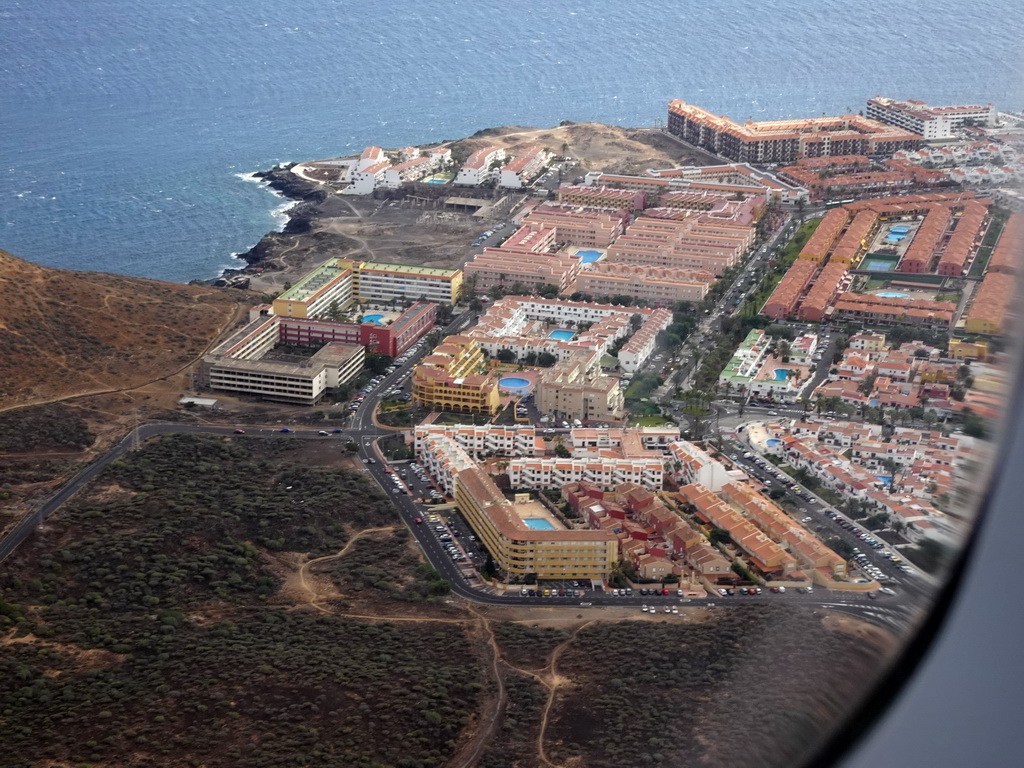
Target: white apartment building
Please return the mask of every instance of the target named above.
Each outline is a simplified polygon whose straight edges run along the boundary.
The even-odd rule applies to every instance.
[[[416,452],[418,461],[435,480],[448,496],[455,496],[456,476],[460,471],[476,467],[476,463],[461,446],[449,434],[426,434],[421,437],[417,432],[416,443]]]
[[[951,138],[955,135],[955,131],[963,126],[966,121],[971,121],[977,125],[988,126],[996,125],[997,113],[994,104],[975,105],[931,106],[924,102],[916,100],[901,101],[881,96],[877,96],[867,101],[867,117],[917,133],[927,140]]]
[[[646,459],[627,459],[605,458],[599,459],[577,458],[522,458],[510,460],[507,470],[512,487],[526,489],[560,488],[565,484],[584,481],[596,484],[606,491],[612,491],[618,484],[630,482],[636,483],[650,490],[661,490],[663,482],[664,470],[662,457]]]
[[[551,153],[538,146],[532,146],[523,150],[512,160],[500,169],[498,184],[499,187],[518,189],[524,187],[540,173],[550,160]]]
[[[352,174],[352,183],[343,190],[343,194],[362,195],[368,195],[373,193],[378,183],[384,182],[386,173],[391,166],[389,162],[385,160],[356,171]]]
[[[537,437],[535,427],[494,425],[475,426],[471,425],[422,425],[414,429],[414,447],[417,455],[428,440],[441,435],[456,443],[473,458],[481,458],[489,455],[498,456],[534,456],[543,455],[545,448],[544,441]]]
[[[735,480],[721,463],[712,458],[706,451],[687,441],[674,441],[669,447],[669,455],[666,460],[670,476],[680,487],[697,483],[701,484],[713,492],[718,493],[724,485]]]
[[[454,181],[455,185],[477,186],[495,178],[499,170],[491,167],[497,162],[504,162],[506,155],[505,148],[498,146],[488,146],[473,153],[459,171]]]

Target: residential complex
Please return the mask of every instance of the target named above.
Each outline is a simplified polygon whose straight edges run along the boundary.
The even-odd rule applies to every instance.
[[[527,185],[536,178],[551,160],[552,153],[539,146],[530,146],[516,153],[514,158],[502,167],[499,172],[498,186],[503,188],[520,189]]]
[[[868,118],[901,128],[921,136],[927,140],[944,139],[953,137],[958,129],[966,125],[992,126],[996,123],[997,113],[994,104],[977,105],[931,106],[919,100],[907,100],[903,101],[881,96],[868,99],[866,114]]]
[[[969,192],[874,198],[848,203],[827,212],[797,258],[760,311],[776,321],[791,317],[813,322],[842,318],[886,325],[904,324],[935,329],[950,329],[956,313],[956,303],[931,300],[942,280],[929,277],[959,278],[969,273],[989,225],[989,200],[976,198]],[[893,286],[902,285],[932,292],[915,294],[888,291],[862,295],[851,291],[856,271],[893,279]],[[920,281],[912,275],[930,276]]]
[[[456,435],[465,428],[455,427],[441,432],[420,427],[416,431],[417,459],[453,497],[463,515],[502,573],[505,580],[522,582],[540,579],[590,579],[600,581],[606,579],[617,561],[618,549],[614,536],[602,530],[569,529],[556,520],[546,508],[524,494],[511,501],[505,498],[484,467],[477,464],[461,446]],[[538,520],[544,522],[543,529],[535,527]]]
[[[787,345],[798,354],[781,356],[776,347],[763,330],[755,328],[750,331],[719,375],[719,384],[729,394],[734,393],[755,398],[762,398],[781,403],[794,403],[800,396],[803,388],[813,376],[813,365],[810,358],[816,346],[816,336],[806,335]]]
[[[1007,333],[1010,327],[1010,312],[1014,307],[1019,287],[1018,282],[1020,275],[1019,265],[1024,241],[1024,214],[1016,213],[1010,216],[1005,224],[988,263],[988,270],[980,284],[976,287],[963,322],[965,332],[986,335],[999,335]]]
[[[680,101],[670,101],[668,109],[668,132],[694,145],[739,162],[763,164],[790,163],[800,158],[834,155],[890,155],[899,150],[917,148],[923,137],[907,130],[857,115],[760,122],[747,122],[741,125],[725,117],[715,115],[699,107]]]
[[[500,166],[506,158],[506,152],[504,148],[499,146],[489,146],[473,152],[460,169],[454,181],[455,185],[478,186],[496,178]]]

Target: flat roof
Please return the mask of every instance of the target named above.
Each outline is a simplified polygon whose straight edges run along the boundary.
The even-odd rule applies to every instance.
[[[412,275],[443,278],[449,279],[457,275],[462,270],[455,268],[445,268],[418,266],[367,261],[360,264],[359,272],[370,271],[392,273],[402,273]]]

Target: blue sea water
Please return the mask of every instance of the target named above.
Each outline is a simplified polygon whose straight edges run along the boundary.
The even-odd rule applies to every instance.
[[[861,110],[866,99],[878,93],[942,103],[989,101],[1017,111],[1024,105],[1021,47],[1024,5],[1003,0],[908,0],[892,5],[865,0],[758,0],[516,0],[395,0],[385,3],[344,0],[165,0],[154,4],[123,0],[0,0],[0,247],[39,263],[183,281],[212,277],[269,230],[282,225],[281,199],[244,176],[278,162],[347,154],[369,143],[392,147],[460,137],[497,124],[552,125],[566,119],[642,126],[664,118],[668,99],[679,98],[741,120],[791,117]]]

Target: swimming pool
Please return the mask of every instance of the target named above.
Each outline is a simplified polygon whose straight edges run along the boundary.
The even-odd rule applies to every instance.
[[[787,380],[788,376],[788,369],[778,368],[774,370],[775,380],[779,381],[783,381]]]
[[[765,441],[767,446],[772,448],[776,447],[781,446],[783,441],[778,438],[770,438]]]
[[[554,330],[549,333],[549,338],[552,338],[565,341],[570,340],[576,336],[575,332],[568,330]]]
[[[550,523],[547,519],[541,518],[524,518],[523,520],[527,527],[534,530],[556,530],[555,526]]]
[[[891,486],[893,478],[893,476],[876,475],[875,477],[879,480],[886,486]]]
[[[603,255],[601,251],[595,250],[580,250],[575,253],[580,259],[582,264],[588,264],[597,261]]]
[[[375,323],[379,325],[385,325],[382,321],[384,317],[384,314],[374,313],[363,315],[363,322],[370,322]]]
[[[908,294],[897,292],[881,292],[875,295],[886,298],[910,298],[910,295]]]
[[[906,225],[896,225],[889,228],[889,232],[899,234],[906,234],[910,232],[910,227]]]
[[[432,178],[425,181],[425,183],[432,184],[444,184],[448,182],[443,179]]]
[[[528,380],[520,377],[502,377],[498,382],[500,388],[511,391],[521,393],[529,389],[532,383]]]

